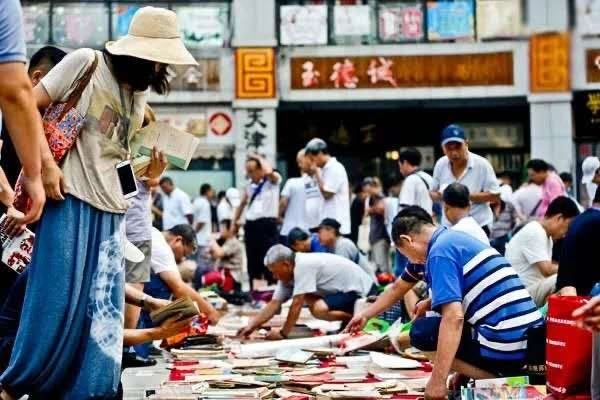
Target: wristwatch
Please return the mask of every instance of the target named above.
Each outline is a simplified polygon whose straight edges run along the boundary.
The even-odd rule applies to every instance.
[[[141,298],[139,302],[140,306],[142,309],[145,308],[145,302],[148,297],[147,293],[146,295],[145,293]]]

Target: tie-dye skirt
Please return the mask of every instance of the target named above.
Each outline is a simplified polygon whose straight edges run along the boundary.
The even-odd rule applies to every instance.
[[[31,399],[112,399],[119,385],[123,337],[124,282],[122,215],[103,212],[72,196],[67,196],[63,202],[48,202],[38,228],[34,251],[29,269],[29,276],[21,320],[9,366],[0,379],[1,385],[17,398],[23,394],[31,394]]]

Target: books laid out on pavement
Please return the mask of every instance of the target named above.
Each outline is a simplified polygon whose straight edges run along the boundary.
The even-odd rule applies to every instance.
[[[10,268],[19,274],[23,272],[31,260],[31,256],[35,237],[34,233],[27,229],[20,235],[12,237],[5,233],[5,226],[7,222],[7,215],[3,214],[0,218],[0,241],[2,248],[2,252],[1,261]]]
[[[289,349],[283,349],[277,352],[275,358],[277,361],[289,363],[294,364],[306,364],[314,355],[314,353],[301,350],[297,349],[293,349],[287,348]]]
[[[150,317],[153,323],[158,325],[170,318],[178,314],[182,314],[181,319],[185,319],[199,314],[198,308],[195,302],[194,302],[188,297],[178,299],[163,307],[151,313]]]

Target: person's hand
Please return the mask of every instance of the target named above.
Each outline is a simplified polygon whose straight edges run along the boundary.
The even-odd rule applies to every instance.
[[[42,213],[44,205],[46,201],[46,195],[44,192],[44,187],[42,183],[42,178],[40,174],[32,177],[22,174],[22,185],[24,190],[28,195],[31,201],[29,210],[23,218],[19,220],[19,224],[26,225],[35,222],[39,219]]]
[[[357,315],[353,317],[351,321],[349,322],[344,330],[345,333],[357,333],[361,331],[363,329],[367,322],[367,318],[365,317],[361,314],[357,314]]]
[[[161,308],[166,306],[171,303],[171,301],[152,297],[148,296],[150,297],[145,298],[144,303],[144,310],[148,312],[149,313],[153,312]]]
[[[425,391],[425,400],[443,400],[447,399],[448,393],[447,395],[447,390],[444,380],[440,383],[434,382],[431,378],[426,386]]]
[[[311,176],[315,176],[318,172],[319,168],[318,167],[315,163],[311,163],[311,164],[308,169],[308,174]]]
[[[182,314],[180,313],[164,321],[159,327],[157,340],[160,339],[165,339],[175,335],[182,331],[185,327],[189,326],[194,317],[189,318],[181,320]]]
[[[590,300],[584,305],[575,310],[572,315],[576,320],[576,325],[580,328],[596,332],[600,331],[600,296],[596,296]]]
[[[242,338],[246,338],[250,336],[254,331],[255,330],[254,328],[250,326],[245,326],[247,327],[240,328],[237,333],[237,337]]]
[[[422,300],[418,302],[415,306],[414,311],[414,316],[413,320],[425,316],[426,312],[430,310],[431,306],[431,300],[430,298],[428,299]]]
[[[207,316],[207,317],[209,321],[212,325],[216,325],[220,319],[221,317],[220,313],[216,311],[212,312]]]
[[[271,329],[264,339],[269,340],[281,340],[285,339],[281,334],[280,329]]]
[[[6,216],[7,214],[6,223],[4,230],[5,233],[12,237],[17,236],[24,232],[26,226],[20,222],[24,219],[24,214],[12,206],[7,208]]]
[[[64,188],[64,177],[62,172],[54,160],[49,161],[44,163],[42,170],[42,177],[43,187],[45,191],[47,197],[56,200],[64,200],[64,197],[62,193]]]
[[[154,146],[152,151],[151,160],[149,165],[146,171],[145,176],[150,179],[155,179],[160,177],[166,168],[168,163],[166,156],[163,152],[159,152],[156,146]]]
[[[14,201],[15,195],[13,188],[10,185],[8,181],[4,175],[3,171],[0,171],[2,175],[0,179],[0,201],[7,207],[11,207]]]

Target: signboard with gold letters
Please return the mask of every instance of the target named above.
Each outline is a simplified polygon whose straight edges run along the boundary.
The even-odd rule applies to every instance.
[[[292,89],[369,89],[433,87],[485,86],[496,85],[513,85],[513,52],[496,52],[494,53],[484,53],[448,55],[383,56],[337,57],[293,57],[290,63]]]
[[[573,112],[575,124],[575,138],[595,138],[600,139],[600,90],[594,91],[579,91],[573,93]]]
[[[586,79],[588,83],[596,83],[600,82],[600,49],[586,49]]]
[[[555,92],[564,92],[570,90],[569,53],[569,33],[544,33],[531,36],[530,44],[530,88],[532,93]]]

